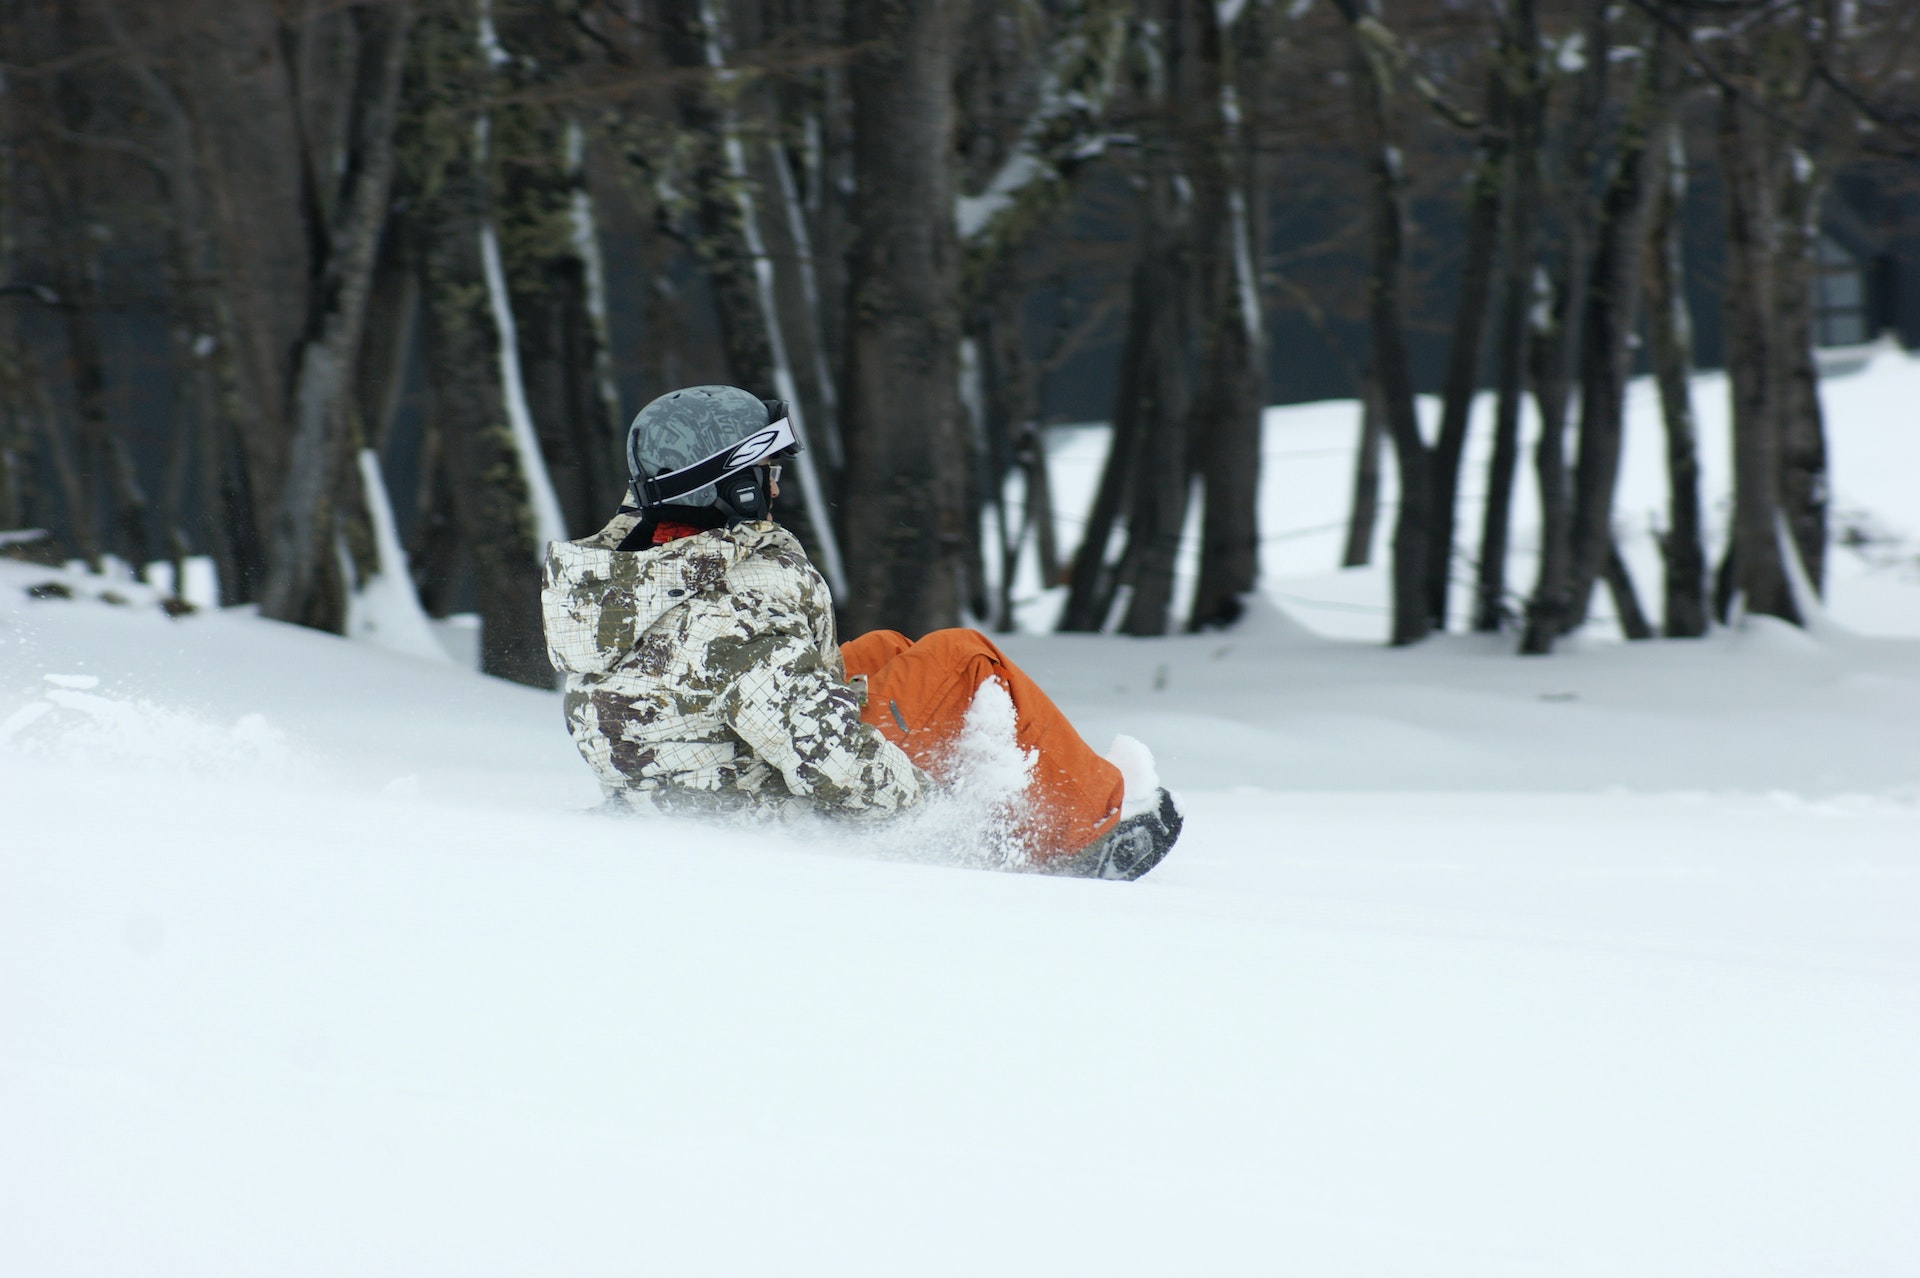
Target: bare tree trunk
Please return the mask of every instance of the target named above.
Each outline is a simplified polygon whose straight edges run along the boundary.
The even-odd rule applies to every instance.
[[[1127,336],[1116,399],[1113,439],[1101,496],[1119,498],[1102,508],[1083,545],[1069,602],[1067,628],[1104,629],[1114,622],[1128,634],[1155,635],[1167,632],[1179,546],[1191,497],[1194,455],[1194,374],[1192,365],[1203,270],[1194,240],[1198,204],[1186,137],[1193,111],[1217,105],[1195,93],[1199,15],[1173,0],[1163,0],[1135,30],[1143,66],[1141,206],[1144,220],[1131,278]],[[1117,565],[1109,572],[1102,553],[1116,517],[1124,518],[1127,539]],[[1106,485],[1123,477],[1125,486],[1116,493]]]
[[[1360,382],[1361,426],[1357,451],[1346,541],[1341,562],[1342,569],[1369,565],[1378,512],[1381,475],[1381,455],[1384,438],[1384,419],[1377,379],[1369,365]]]
[[[439,132],[422,143],[440,162],[424,187],[433,195],[419,210],[424,297],[421,335],[434,437],[440,448],[447,488],[429,492],[446,500],[472,575],[473,595],[481,621],[481,659],[484,672],[538,687],[551,686],[538,603],[540,543],[528,469],[510,417],[505,367],[512,350],[503,336],[484,250],[493,214],[485,141],[468,116],[448,111],[432,122]],[[419,93],[452,94],[455,101],[475,101],[488,68],[481,64],[471,15],[448,8],[422,18],[415,43]],[[443,611],[447,601],[429,588],[420,592],[430,611]],[[423,482],[434,483],[429,457],[423,457]],[[429,569],[437,557],[428,554],[415,567]],[[420,522],[431,533],[433,517]]]
[[[1526,391],[1525,378],[1540,210],[1540,174],[1538,152],[1544,132],[1545,100],[1534,0],[1511,0],[1502,29],[1500,59],[1512,86],[1508,94],[1512,136],[1511,160],[1512,176],[1505,214],[1499,347],[1496,359],[1496,417],[1493,452],[1490,459],[1476,576],[1473,629],[1485,633],[1498,632],[1506,618],[1506,563],[1508,555],[1513,484],[1518,465],[1520,415]]]
[[[596,203],[588,172],[588,136],[580,106],[566,98],[572,81],[605,56],[586,22],[567,19],[551,7],[501,4],[492,11],[497,52],[489,52],[493,84],[506,89],[506,100],[488,110],[495,168],[496,214],[504,277],[528,409],[564,525],[581,530],[601,525],[625,491],[624,440],[626,422],[610,365],[605,273]]]
[[[512,289],[516,328],[530,411],[540,430],[542,448],[568,528],[587,529],[602,524],[617,504],[627,484],[624,464],[617,472],[607,466],[608,422],[594,385],[594,339],[588,321],[585,277],[578,260],[567,256],[515,261],[515,279],[532,272],[537,282]]]
[[[786,148],[776,139],[768,143],[769,160],[775,174],[799,286],[789,312],[798,311],[792,329],[800,338],[807,357],[797,362],[802,392],[814,409],[811,417],[812,437],[823,450],[825,469],[835,474],[844,466],[845,458],[840,429],[839,391],[827,342],[827,326],[821,281],[821,270],[806,206]]]
[[[1255,265],[1263,220],[1258,202],[1264,188],[1242,119],[1242,86],[1258,86],[1267,45],[1259,28],[1259,11],[1251,5],[1238,12],[1238,29],[1223,29],[1223,6],[1201,5],[1200,13],[1198,120],[1212,127],[1194,131],[1193,145],[1199,160],[1199,236],[1205,282],[1203,337],[1193,431],[1204,488],[1199,575],[1188,628],[1231,625],[1244,613],[1244,597],[1256,587],[1259,570],[1258,502],[1265,379],[1266,334]]]
[[[387,211],[394,156],[395,117],[412,13],[409,5],[393,3],[361,13],[351,148],[329,237],[330,254],[319,279],[324,308],[298,355],[290,411],[294,429],[286,477],[268,541],[268,569],[260,600],[263,615],[285,621],[305,621],[337,632],[344,622],[343,597],[332,608],[314,598],[317,577],[331,558],[330,534],[334,528],[332,497],[341,480],[341,470],[356,443],[356,367],[373,271]]]
[[[71,436],[77,455],[70,480],[68,518],[77,545],[93,571],[102,571],[102,555],[114,549],[102,508],[101,481],[106,468],[107,434],[104,365],[93,312],[98,305],[82,239],[86,215],[71,201],[56,203],[54,217],[57,270],[55,288],[60,297],[61,328],[65,350],[65,366],[72,390],[74,427]]]
[[[760,310],[753,256],[748,248],[743,206],[733,192],[725,151],[729,129],[715,89],[706,79],[687,75],[676,92],[680,118],[691,153],[689,175],[694,190],[697,238],[693,247],[712,291],[730,373],[736,384],[760,394],[771,394],[774,364],[769,335]],[[671,64],[683,72],[714,72],[709,62],[711,0],[662,0],[660,7],[660,40]]]
[[[1149,240],[1138,252],[1132,271],[1127,327],[1121,355],[1108,454],[1070,574],[1068,597],[1059,627],[1066,632],[1098,632],[1103,626],[1119,586],[1118,563],[1111,558],[1110,547],[1117,530],[1129,522],[1139,466],[1146,440],[1161,422],[1159,379],[1163,326],[1173,318],[1162,311],[1169,301],[1157,292],[1163,284],[1151,265],[1155,250]]]
[[[1100,631],[1116,620],[1128,633],[1159,634],[1166,632],[1178,548],[1191,492],[1190,416],[1193,404],[1191,361],[1194,318],[1194,189],[1185,165],[1183,97],[1195,60],[1193,22],[1176,0],[1158,0],[1131,32],[1140,56],[1141,140],[1138,178],[1142,221],[1129,280],[1127,323],[1115,395],[1111,444],[1083,540],[1075,558],[1061,630]],[[1111,550],[1115,533],[1124,528],[1126,541],[1116,560]]]
[[[53,77],[42,90],[41,114],[59,132],[42,141],[40,175],[46,214],[46,236],[64,354],[61,364],[70,391],[73,447],[76,455],[68,519],[92,569],[100,572],[103,554],[112,553],[137,564],[141,557],[126,544],[116,486],[108,481],[115,467],[115,428],[107,408],[106,354],[99,326],[101,234],[106,228],[97,209],[102,192],[111,189],[114,175],[103,168],[103,152],[72,142],[110,124],[98,119],[98,100],[80,74],[70,72]],[[85,38],[69,19],[55,18],[46,34],[61,47],[73,47]]]
[[[430,304],[423,332],[433,409],[444,437],[453,516],[471,563],[477,608],[482,624],[482,668],[484,672],[535,686],[550,686],[553,675],[546,662],[538,606],[538,563],[529,495],[493,370],[497,338],[481,288],[474,214],[442,209],[432,221],[437,233],[426,251]]]
[[[55,288],[61,297],[67,362],[78,421],[78,489],[85,505],[70,513],[77,530],[83,522],[86,530],[83,542],[115,555],[137,575],[153,557],[149,505],[128,448],[122,418],[108,409],[107,348],[97,320],[101,305],[98,255],[86,232],[90,221],[86,209],[86,158],[69,149],[67,201],[55,210],[53,238],[57,246]],[[96,570],[101,566],[96,556],[89,556]]]
[[[1022,253],[1063,207],[1078,171],[1107,147],[1107,111],[1126,49],[1127,15],[1118,4],[1074,1],[1032,12],[1032,24],[1012,25],[990,6],[975,5],[961,13],[956,75],[958,125],[955,162],[960,184],[953,214],[963,250],[961,278],[964,329],[978,356],[978,399],[967,404],[978,423],[975,504],[992,505],[1005,565],[1014,566],[1029,533],[1037,532],[1043,575],[1058,569],[1052,531],[1035,512],[1047,503],[1044,457],[1036,432],[1039,374],[1025,347],[1026,290],[1020,283]],[[1002,508],[1006,476],[1016,465],[1027,472],[1027,500],[1021,513]],[[1002,572],[996,618],[1010,626],[1012,573]],[[1004,126],[1007,113],[1025,112],[1016,131]]]
[[[1466,245],[1443,391],[1442,417],[1434,455],[1434,527],[1429,575],[1431,619],[1435,629],[1446,630],[1454,548],[1459,471],[1480,372],[1482,345],[1496,264],[1503,188],[1506,184],[1511,130],[1507,67],[1498,64],[1489,75],[1486,124],[1473,177],[1466,218]]]
[[[171,344],[176,380],[158,516],[162,548],[171,568],[171,596],[183,600],[186,594],[187,562],[193,548],[185,516],[189,480],[200,422],[211,410],[210,396],[205,393],[205,379],[195,375],[190,336],[176,325]]]
[[[996,607],[988,579],[988,533],[980,525],[988,509],[993,513],[992,550],[1003,558],[1010,556],[1013,543],[1003,489],[1009,449],[1004,425],[989,419],[981,345],[972,335],[963,335],[957,344],[957,390],[968,475],[961,522],[961,572],[967,591],[962,605],[973,618],[993,617]],[[1004,575],[1000,583],[1003,594],[1006,584]],[[969,326],[962,321],[963,334]]]
[[[849,68],[853,113],[854,180],[858,190],[848,284],[847,374],[843,379],[848,475],[843,506],[847,545],[854,551],[846,613],[856,630],[889,627],[915,634],[954,624],[967,590],[963,577],[965,465],[956,392],[958,250],[952,216],[951,24],[948,0],[903,5],[894,0],[850,0],[846,10],[848,44],[862,51]]]
[[[962,347],[976,352],[977,370],[971,377],[962,360],[963,402],[970,398],[966,386],[972,380],[974,401],[966,404],[969,414],[979,417],[975,425],[979,500],[994,509],[999,545],[998,588],[990,610],[994,626],[1011,631],[1013,586],[1021,552],[1030,533],[1051,537],[1034,523],[1033,452],[1036,377],[1024,345],[1021,322],[1022,292],[1002,289],[988,299],[967,325],[972,334]],[[1017,524],[1003,494],[1007,474],[1021,467],[1027,492]]]
[[[1405,270],[1403,175],[1398,150],[1389,143],[1387,117],[1391,73],[1381,52],[1371,46],[1355,0],[1337,0],[1351,32],[1350,75],[1368,173],[1371,250],[1369,309],[1373,366],[1378,377],[1389,438],[1393,444],[1400,484],[1400,501],[1394,536],[1391,643],[1397,646],[1418,642],[1431,631],[1428,566],[1435,549],[1431,544],[1433,501],[1432,457],[1419,432],[1405,332],[1404,274]]]
[[[15,160],[16,134],[14,91],[4,74],[0,74],[0,291],[0,351],[0,530],[27,528],[29,501],[23,481],[32,466],[24,402],[18,321],[19,309],[33,298],[32,290],[16,281],[16,224],[21,193]],[[10,23],[0,27],[0,32],[15,25]]]
[[[74,512],[87,509],[81,473],[74,460],[71,445],[53,409],[44,367],[31,346],[23,345],[20,349],[23,358],[16,406],[39,425],[48,465],[53,471],[67,517],[68,536],[76,552],[90,563],[97,563],[100,553],[99,543],[90,522],[74,518]]]
[[[580,143],[578,129],[560,113],[542,105],[509,105],[489,111],[491,149],[498,158],[495,211],[505,288],[529,418],[533,422],[563,523],[569,529],[590,529],[604,522],[626,488],[625,466],[608,466],[613,423],[598,383],[603,357],[599,325],[593,317],[591,263],[596,244],[583,238],[581,192],[575,161]],[[520,41],[526,22],[501,25],[502,48],[522,53],[537,67],[563,66],[567,52],[550,41]],[[552,91],[539,82],[521,83],[503,73],[506,83],[524,92]]]
[[[1602,575],[1609,589],[1624,636],[1632,642],[1654,638],[1654,632],[1640,604],[1628,569],[1616,545],[1610,542],[1603,566]]]
[[[15,320],[17,299],[0,297],[0,531],[33,527],[31,485],[24,482],[32,471],[33,455],[22,384],[24,380]],[[0,247],[0,280],[9,279],[10,253]],[[5,217],[4,207],[12,193],[0,188],[0,218]],[[0,173],[0,184],[6,181],[5,175]]]
[[[1570,629],[1584,622],[1594,584],[1606,568],[1613,545],[1611,522],[1624,430],[1625,394],[1631,359],[1629,339],[1637,323],[1647,218],[1653,186],[1649,178],[1651,148],[1660,133],[1678,85],[1669,42],[1657,39],[1623,125],[1601,211],[1582,328],[1580,447],[1576,471],[1565,626]]]
[[[24,433],[19,430],[19,415],[13,407],[11,386],[18,375],[7,362],[8,356],[0,353],[0,530],[20,529],[28,526],[25,515],[26,503],[20,479],[25,451],[20,444]],[[0,342],[6,338],[6,322],[0,319]]]
[[[296,362],[310,317],[313,243],[305,159],[284,30],[275,7],[197,3],[181,13],[182,27],[166,49],[177,90],[193,123],[198,166],[206,181],[208,226],[218,266],[216,358],[227,365],[225,415],[245,461],[245,478],[226,484],[242,579],[231,583],[228,598],[256,599],[266,566],[258,556],[264,520],[279,508],[291,444],[288,415]]]
[[[19,358],[19,341],[15,336],[12,299],[0,299],[0,530],[33,527],[33,485],[23,482],[33,463],[33,448],[29,439],[29,417],[21,384],[25,379]],[[0,281],[8,277],[8,252],[0,248]],[[0,191],[0,201],[12,199],[12,192]]]
[[[1193,392],[1187,370],[1188,337],[1193,321],[1188,290],[1191,269],[1183,262],[1177,231],[1172,245],[1150,233],[1137,278],[1136,305],[1145,304],[1151,312],[1143,344],[1146,353],[1139,372],[1137,408],[1139,423],[1132,431],[1139,451],[1132,469],[1133,489],[1129,505],[1127,549],[1119,567],[1118,583],[1129,591],[1120,627],[1128,635],[1166,634],[1177,557],[1191,493],[1190,437],[1188,432]],[[1169,171],[1148,198],[1162,210],[1156,220],[1164,229],[1177,225],[1179,197]]]
[[[199,501],[206,545],[214,562],[222,604],[252,600],[263,569],[258,527],[238,422],[251,421],[254,429],[271,432],[272,424],[261,420],[257,389],[248,381],[234,300],[228,296],[216,246],[209,174],[215,166],[203,162],[202,129],[188,108],[187,98],[162,72],[164,40],[152,47],[133,38],[115,0],[94,0],[93,8],[118,55],[120,67],[132,78],[157,123],[157,150],[152,158],[166,191],[168,232],[167,265],[175,370],[183,385],[182,405],[192,416],[193,453],[198,457]],[[184,536],[178,528],[170,528],[170,537]]]
[[[807,415],[782,328],[774,266],[767,252],[757,192],[727,79],[728,42],[723,13],[712,0],[666,0],[663,29],[665,47],[675,67],[704,69],[714,76],[711,82],[689,81],[679,94],[681,116],[696,149],[692,176],[697,195],[699,234],[696,252],[706,266],[735,384],[788,401],[796,433],[808,443]],[[831,498],[812,449],[800,453],[795,463],[798,499],[787,511],[831,586],[843,595],[849,579],[829,513]],[[944,22],[916,12],[911,25],[929,30],[939,26],[943,58],[950,58]],[[931,158],[945,165],[950,144],[943,142]],[[872,0],[891,12],[895,0]]]
[[[368,446],[383,454],[391,442],[415,349],[419,317],[419,272],[402,218],[394,218],[383,235],[369,290],[362,346],[356,365],[358,410]]]
[[[1570,570],[1571,493],[1567,474],[1565,429],[1545,422],[1535,455],[1536,481],[1541,492],[1542,522],[1538,581],[1526,608],[1526,624],[1518,651],[1525,655],[1543,655],[1551,652],[1553,642],[1562,631],[1568,607],[1564,584]]]
[[[460,591],[469,573],[464,562],[448,460],[447,431],[442,428],[434,393],[434,370],[428,369],[427,403],[421,427],[413,502],[414,512],[406,552],[416,594],[429,617],[446,618],[462,603]],[[430,318],[422,307],[421,339],[424,346],[426,326]]]
[[[1571,119],[1567,171],[1561,175],[1559,202],[1566,231],[1550,327],[1535,332],[1533,356],[1535,397],[1541,418],[1541,437],[1534,456],[1541,504],[1541,546],[1538,572],[1518,651],[1530,655],[1545,655],[1566,626],[1573,609],[1570,591],[1572,564],[1572,493],[1566,462],[1566,413],[1587,309],[1586,295],[1590,280],[1588,257],[1594,242],[1599,206],[1591,194],[1608,96],[1608,66],[1611,56],[1611,30],[1606,0],[1587,0],[1582,72]]]
[[[1776,536],[1780,483],[1780,403],[1776,268],[1778,249],[1773,187],[1768,169],[1764,126],[1754,107],[1731,92],[1722,92],[1719,137],[1726,205],[1727,263],[1723,305],[1734,434],[1734,517],[1729,553],[1727,594],[1744,598],[1746,611],[1799,622]]]
[[[1649,225],[1646,267],[1648,348],[1662,403],[1669,489],[1668,527],[1660,542],[1664,562],[1663,633],[1670,637],[1697,637],[1706,633],[1706,562],[1703,539],[1697,436],[1689,383],[1692,366],[1692,324],[1686,298],[1680,215],[1685,195],[1686,169],[1683,129],[1671,120],[1663,130],[1664,164]]]
[[[1033,420],[1023,424],[1016,447],[1016,459],[1025,471],[1027,506],[1025,514],[1027,524],[1034,532],[1041,587],[1045,588],[1059,583],[1061,572],[1060,557],[1054,525],[1054,516],[1045,432]]]
[[[22,337],[21,309],[48,305],[34,285],[15,284],[10,271],[11,252],[0,248],[0,281],[15,286],[0,294],[0,451],[0,480],[6,487],[0,494],[0,529],[39,528],[54,536],[54,549],[64,554],[70,539],[59,537],[60,525],[51,496],[36,481],[42,465],[52,472],[62,500],[70,506],[78,503],[79,480],[52,412],[43,359]],[[11,200],[16,191],[0,191],[0,200]],[[0,204],[0,223],[8,217],[8,207]]]
[[[589,342],[593,387],[599,411],[596,415],[582,409],[582,420],[590,425],[597,419],[602,456],[618,457],[623,453],[627,421],[614,372],[608,296],[608,278],[601,233],[601,213],[589,170],[586,133],[579,121],[570,119],[566,127],[570,244],[583,276],[586,328],[582,339]],[[615,468],[602,483],[610,502],[618,499],[624,479]]]
[[[1826,176],[1811,157],[1794,148],[1785,165],[1779,211],[1781,250],[1776,262],[1776,312],[1779,322],[1781,373],[1780,426],[1781,510],[1807,578],[1817,593],[1823,589],[1827,539],[1828,474],[1823,412],[1819,392],[1819,374],[1814,358],[1813,279],[1819,243],[1819,211],[1827,187]]]

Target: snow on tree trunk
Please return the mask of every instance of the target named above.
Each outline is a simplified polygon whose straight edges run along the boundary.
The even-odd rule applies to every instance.
[[[405,552],[401,546],[378,453],[365,447],[357,453],[357,469],[363,502],[371,527],[375,568],[362,580],[355,582],[347,600],[344,634],[396,651],[441,662],[448,660],[414,589]],[[343,574],[352,579],[352,558],[341,551]]]
[[[731,112],[724,112],[723,152],[733,186],[771,360],[775,397],[787,402],[794,434],[804,444],[810,443],[805,410],[788,353],[775,292],[774,264],[767,252],[759,224],[758,211],[738,125]],[[822,571],[835,595],[844,599],[848,583],[839,545],[833,530],[826,493],[812,450],[803,450],[793,459],[812,520]],[[701,11],[705,30],[709,65],[717,71],[725,71],[724,50],[712,5],[703,0]]]
[[[348,176],[328,238],[333,250],[326,274],[334,283],[330,305],[316,339],[303,345],[296,368],[290,414],[294,431],[287,474],[269,534],[266,578],[261,591],[261,614],[286,621],[317,620],[334,629],[344,620],[336,609],[315,597],[321,557],[335,518],[332,499],[354,430],[355,371],[375,261],[387,215],[388,197],[395,160],[393,135],[412,12],[409,5],[396,5],[369,20],[360,56],[372,65],[356,79],[376,87],[358,111],[358,127],[351,141],[351,160],[341,157]]]
[[[550,542],[567,540],[567,525],[539,444],[539,436],[528,402],[520,361],[517,329],[493,216],[483,216],[478,227],[480,260],[494,327],[500,396],[531,508],[535,546],[541,547]],[[492,0],[476,0],[478,41],[485,66],[492,70],[512,61],[500,41],[492,17]],[[491,168],[491,118],[484,111],[474,122],[476,164],[483,173]]]
[[[844,599],[849,581],[832,521],[829,497],[807,427],[807,410],[795,376],[779,309],[774,265],[766,245],[736,101],[737,75],[728,65],[728,44],[723,15],[709,0],[678,0],[664,9],[663,45],[675,66],[706,69],[715,87],[690,81],[679,92],[682,121],[697,140],[693,175],[702,241],[695,250],[706,266],[734,379],[757,394],[771,393],[788,403],[795,434],[808,446],[792,460],[805,504],[812,549],[834,594]]]
[[[584,132],[578,121],[569,120],[565,127],[566,162],[571,183],[568,208],[571,245],[584,270],[586,310],[594,339],[593,375],[610,438],[621,437],[626,421],[612,367],[608,319],[606,269],[599,236],[598,219],[586,172]]]
[[[416,158],[431,168],[421,186],[430,194],[413,211],[424,286],[420,338],[428,414],[421,480],[432,498],[415,527],[421,554],[432,554],[426,578],[443,590],[444,572],[457,562],[469,569],[472,603],[481,618],[481,665],[484,672],[542,688],[552,686],[537,601],[541,548],[560,529],[550,485],[544,513],[537,515],[532,480],[546,477],[522,398],[517,423],[508,371],[519,370],[504,277],[493,235],[495,166],[490,160],[485,116],[471,121],[447,112],[423,112],[427,130]],[[429,102],[450,91],[471,93],[491,75],[489,32],[474,30],[485,9],[446,5],[422,13],[410,83]],[[449,554],[449,530],[457,535],[459,555]]]
[[[807,343],[812,355],[814,380],[819,392],[821,410],[813,435],[824,446],[829,466],[836,470],[845,464],[844,450],[839,427],[839,398],[837,386],[828,363],[825,331],[816,264],[804,206],[784,147],[776,140],[769,140],[768,148],[786,214],[788,233],[793,241],[807,327]]]
[[[1109,145],[1105,119],[1126,37],[1124,14],[1115,6],[1090,3],[1054,46],[1039,88],[1037,106],[1024,122],[1018,137],[979,194],[956,193],[952,210],[957,234],[969,249],[988,248],[1050,194],[1047,189],[1063,181],[1074,167],[1101,154]]]
[[[497,236],[492,221],[487,219],[478,229],[482,269],[494,322],[501,400],[526,486],[533,515],[533,534],[537,545],[567,540],[566,524],[543,457],[522,380],[514,316],[503,270]]]
[[[1050,12],[1051,26],[1033,31],[1034,48],[1048,50],[1043,57],[996,57],[1006,27],[975,17],[966,24],[959,68],[961,181],[976,180],[978,193],[956,188],[951,217],[963,250],[961,320],[977,360],[980,388],[976,437],[974,501],[993,505],[1003,565],[992,613],[997,623],[1011,625],[1011,573],[1029,529],[1037,530],[1044,577],[1058,575],[1051,530],[1033,520],[1048,501],[1044,451],[1033,423],[1038,411],[1039,376],[1026,345],[1025,312],[1019,289],[1007,286],[1022,251],[1071,198],[1071,184],[1084,165],[1102,155],[1110,144],[1108,114],[1128,46],[1127,11],[1112,0],[1079,0]],[[1023,467],[1026,515],[1017,531],[1007,508],[1009,471]],[[1026,102],[1024,121],[1009,140],[989,123],[1004,103]]]
[[[1787,160],[1779,209],[1781,249],[1776,286],[1781,345],[1781,507],[1795,554],[1816,599],[1823,589],[1827,542],[1828,475],[1824,419],[1820,399],[1818,370],[1814,359],[1813,278],[1820,236],[1819,217],[1828,177],[1805,152],[1795,147]]]
[[[804,444],[810,442],[805,408],[791,364],[777,306],[773,265],[761,236],[756,205],[749,188],[744,149],[737,134],[726,138],[725,153],[736,187],[735,198],[739,204],[760,310],[770,349],[775,397],[786,401],[795,436]],[[793,459],[809,511],[814,513],[813,527],[822,561],[820,567],[834,593],[843,598],[848,584],[838,541],[833,531],[825,489],[812,450],[803,450]]]

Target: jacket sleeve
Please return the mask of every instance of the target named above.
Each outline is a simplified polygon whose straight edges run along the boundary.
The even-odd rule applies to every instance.
[[[742,672],[723,689],[714,704],[725,721],[763,760],[780,771],[790,791],[826,809],[852,814],[886,815],[915,804],[930,783],[899,748],[861,720],[857,691],[828,670],[810,637],[779,629],[744,640],[725,664]]]

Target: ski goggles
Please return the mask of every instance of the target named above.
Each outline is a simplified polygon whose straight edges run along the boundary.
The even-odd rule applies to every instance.
[[[801,448],[784,401],[768,401],[770,420],[768,426],[688,466],[639,481],[636,490],[643,506],[650,507],[666,504],[746,468],[798,452]],[[778,467],[772,467],[774,481],[778,478]]]

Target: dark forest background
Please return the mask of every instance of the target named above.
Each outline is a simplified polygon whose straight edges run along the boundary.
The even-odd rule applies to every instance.
[[[1904,0],[971,0],[0,0],[0,523],[7,553],[133,566],[211,557],[225,603],[336,631],[353,590],[381,569],[374,512],[395,509],[415,589],[428,613],[479,612],[485,670],[534,684],[550,683],[536,612],[540,547],[599,527],[622,495],[624,425],[648,398],[679,385],[724,381],[795,402],[809,445],[782,505],[834,587],[848,629],[1007,621],[1006,565],[1031,539],[1048,576],[1070,586],[1063,625],[1144,635],[1233,623],[1257,574],[1260,407],[1275,400],[1358,392],[1364,404],[1349,559],[1364,555],[1375,517],[1393,517],[1393,642],[1414,643],[1445,622],[1455,557],[1475,564],[1471,624],[1546,653],[1607,587],[1633,634],[1696,635],[1732,606],[1796,620],[1826,557],[1825,447],[1813,357],[1839,280],[1856,280],[1859,338],[1909,315],[1920,154],[1920,6]],[[1611,541],[1624,383],[1637,370],[1659,379],[1672,483],[1663,580],[1644,607]],[[1730,370],[1737,492],[1728,544],[1704,544],[1687,373],[1705,359]],[[1109,418],[1115,440],[1082,546],[1055,546],[1046,504],[1044,424]],[[1455,498],[1472,392],[1491,386],[1499,404],[1481,525],[1458,527]],[[1538,581],[1504,580],[1514,477],[1524,463],[1539,474],[1544,532]],[[1178,534],[1198,503],[1203,567],[1190,616],[1172,615]],[[1521,456],[1520,405],[1529,398],[1547,426],[1532,457]],[[1418,429],[1415,390],[1443,396],[1437,436]],[[1401,502],[1377,508],[1379,465],[1397,469]]]

